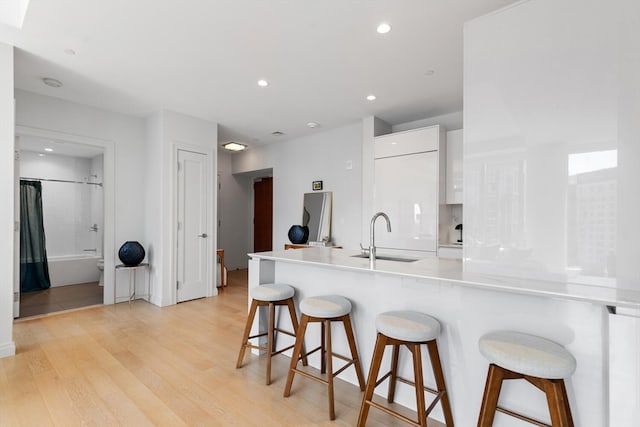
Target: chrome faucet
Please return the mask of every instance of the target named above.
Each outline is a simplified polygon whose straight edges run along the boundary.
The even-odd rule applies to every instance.
[[[378,217],[383,217],[386,221],[387,227],[387,231],[391,233],[391,226],[390,221],[387,215],[383,212],[379,212],[374,214],[371,220],[370,227],[370,237],[369,254],[370,266],[373,266],[376,258],[375,235],[375,223]]]

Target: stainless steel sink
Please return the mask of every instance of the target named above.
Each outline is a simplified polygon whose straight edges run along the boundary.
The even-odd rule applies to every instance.
[[[400,257],[388,256],[380,255],[376,255],[376,260],[394,261],[397,262],[408,262],[406,263],[418,261],[418,259]],[[358,254],[356,255],[352,255],[352,257],[361,258],[369,258],[368,254]]]

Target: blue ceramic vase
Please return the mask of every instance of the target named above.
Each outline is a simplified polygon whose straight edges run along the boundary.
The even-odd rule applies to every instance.
[[[139,242],[135,241],[126,241],[120,248],[118,254],[119,258],[125,266],[136,266],[140,264],[144,259],[145,255],[145,251],[143,247]]]
[[[288,232],[288,237],[292,244],[303,244],[307,242],[309,235],[309,229],[307,226],[293,225]]]

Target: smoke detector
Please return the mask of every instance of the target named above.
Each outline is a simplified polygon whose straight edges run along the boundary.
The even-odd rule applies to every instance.
[[[62,82],[56,79],[48,77],[45,77],[41,79],[45,85],[56,88],[59,88],[63,86]]]

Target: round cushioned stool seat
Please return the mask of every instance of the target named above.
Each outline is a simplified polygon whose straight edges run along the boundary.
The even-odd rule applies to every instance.
[[[552,341],[532,335],[507,331],[489,333],[481,337],[479,341],[479,348],[481,353],[489,362],[511,371],[535,377],[547,379],[562,379],[570,377],[576,369],[576,360],[564,347]]]
[[[379,314],[376,318],[376,327],[377,331],[388,337],[399,340],[411,342],[422,342],[434,340],[440,334],[440,324],[436,319],[423,313],[412,311],[390,311]]]
[[[339,295],[327,295],[323,296],[317,296],[303,299],[300,303],[300,312],[309,316],[319,318],[327,318],[340,317],[350,313],[351,309],[351,304],[349,300]]]
[[[295,292],[294,288],[286,284],[281,284],[275,283],[273,284],[265,284],[255,287],[251,289],[251,294],[252,298],[261,301],[279,301],[284,300],[290,298],[294,296]]]

